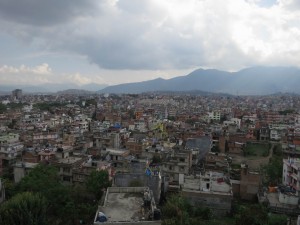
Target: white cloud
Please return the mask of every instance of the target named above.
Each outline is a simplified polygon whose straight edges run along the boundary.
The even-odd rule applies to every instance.
[[[47,63],[43,63],[43,64],[33,67],[22,65],[18,67],[8,66],[6,65],[0,66],[0,84],[27,84],[36,85],[48,83],[71,83],[75,84],[79,86],[92,83],[100,84],[104,84],[104,80],[101,76],[92,74],[82,74],[78,72],[73,74],[65,73],[61,73],[53,72]]]
[[[271,0],[185,0],[162,1],[158,0],[147,1],[133,0],[106,0],[94,2],[90,1],[84,6],[80,3],[81,10],[73,6],[72,1],[66,1],[66,12],[70,12],[70,16],[60,15],[64,10],[55,11],[56,6],[64,3],[56,1],[50,11],[46,13],[47,7],[39,3],[39,13],[30,13],[30,7],[21,15],[17,14],[16,2],[5,0],[7,9],[14,9],[4,13],[0,22],[0,29],[4,32],[24,41],[42,51],[54,52],[60,54],[78,55],[99,66],[98,76],[82,71],[61,73],[58,77],[46,64],[37,68],[28,68],[33,73],[48,73],[47,79],[52,83],[54,77],[61,81],[70,81],[85,84],[91,82],[116,83],[136,80],[143,80],[155,76],[157,69],[168,77],[173,77],[167,71],[186,71],[192,68],[207,67],[230,70],[234,70],[258,64],[300,66],[299,58],[300,54],[300,20],[300,4],[298,0],[279,0],[269,7],[264,7],[260,5]],[[47,22],[46,18],[51,18],[57,14],[57,18]],[[12,71],[19,68],[5,68]],[[8,7],[10,3],[15,7]],[[36,21],[41,18],[40,22]]]
[[[51,73],[51,69],[47,63],[44,63],[35,67],[30,67],[23,65],[22,64],[19,68],[11,66],[6,65],[0,66],[0,73],[5,74],[5,73],[12,74],[22,74],[20,75],[27,73],[41,75],[50,75]]]

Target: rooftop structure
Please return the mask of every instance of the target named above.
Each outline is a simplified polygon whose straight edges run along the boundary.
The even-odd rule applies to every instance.
[[[183,184],[181,184],[182,188],[182,195],[191,201],[191,203],[196,205],[199,204],[206,207],[211,208],[216,216],[223,216],[231,211],[231,204],[233,196],[231,185],[228,178],[221,173],[213,172],[208,172],[198,177],[191,176],[184,178]]]
[[[161,224],[160,217],[160,210],[156,208],[155,202],[152,196],[152,192],[149,188],[145,187],[128,187],[124,188],[116,187],[109,187],[105,193],[103,205],[99,207],[95,216],[94,225],[101,224],[119,225],[128,224],[159,225]]]

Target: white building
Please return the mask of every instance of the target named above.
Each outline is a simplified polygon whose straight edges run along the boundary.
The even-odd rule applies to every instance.
[[[300,159],[294,158],[290,158],[286,159],[283,159],[283,176],[282,180],[283,184],[289,186],[295,190],[297,196],[299,197],[300,185]]]
[[[208,118],[211,120],[220,121],[221,117],[221,112],[219,111],[211,111],[213,112],[208,112]]]

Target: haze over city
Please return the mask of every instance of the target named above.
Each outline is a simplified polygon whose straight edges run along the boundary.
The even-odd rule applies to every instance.
[[[84,85],[91,83],[111,85],[123,83],[142,81],[161,77],[167,79],[187,74],[198,68],[211,68],[229,71],[235,71],[245,68],[258,65],[271,66],[288,66],[299,67],[300,43],[300,27],[299,23],[300,3],[296,0],[233,0],[223,1],[211,0],[163,1],[117,0],[87,1],[69,0],[62,1],[28,0],[24,1],[10,0],[0,0],[0,85],[38,85],[48,83],[53,84],[73,83]]]

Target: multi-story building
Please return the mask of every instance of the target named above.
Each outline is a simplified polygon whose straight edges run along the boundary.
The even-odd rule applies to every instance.
[[[5,144],[15,143],[19,141],[19,134],[12,133],[8,133],[8,134],[0,136],[0,145]]]
[[[170,155],[168,156],[162,166],[162,169],[163,175],[169,177],[169,182],[172,183],[178,183],[181,175],[188,175],[192,166],[192,151],[188,150],[177,150],[179,151],[175,151]]]
[[[282,181],[284,185],[287,185],[294,189],[296,193],[296,195],[300,197],[300,160],[297,158],[290,158],[286,159],[283,159],[283,174]]]
[[[233,196],[231,185],[229,181],[229,178],[225,176],[221,173],[213,172],[210,171],[201,176],[196,178],[193,176],[187,177],[185,176],[182,183],[180,183],[182,196],[186,197],[191,203],[195,205],[200,204],[213,210],[213,213],[217,216],[223,216],[227,214],[231,211],[231,208]]]
[[[22,90],[20,89],[16,89],[12,91],[12,95],[11,95],[13,100],[20,100],[22,97]]]
[[[82,165],[87,159],[87,157],[66,157],[68,158],[63,158],[59,159],[55,162],[52,162],[52,166],[53,165],[58,168],[60,177],[62,182],[66,184],[73,184],[73,175],[74,171]]]
[[[221,117],[221,112],[219,111],[211,111],[213,112],[208,112],[208,118],[211,120],[216,121],[220,121]]]

